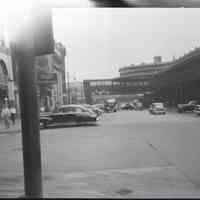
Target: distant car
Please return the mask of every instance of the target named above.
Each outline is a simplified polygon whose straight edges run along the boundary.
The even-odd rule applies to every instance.
[[[96,113],[92,112],[91,110],[87,109],[83,106],[79,105],[64,105],[60,107],[57,112],[53,112],[43,113],[40,114],[40,124],[43,128],[47,128],[48,126],[63,125],[77,125],[92,124],[96,124],[96,123],[99,119],[99,118]]]
[[[136,102],[134,106],[135,106],[135,110],[141,110],[139,111],[143,110],[143,103],[139,101],[137,102]]]
[[[104,102],[104,111],[108,113],[113,112],[117,112],[118,104],[116,99],[114,98],[112,99],[106,99]]]
[[[150,106],[149,111],[151,114],[166,114],[166,108],[165,108],[163,103],[159,102],[154,102],[156,103],[152,103]]]
[[[135,108],[135,106],[131,103],[126,103],[122,105],[121,104],[121,109],[124,110],[134,110]]]
[[[200,115],[200,105],[196,105],[196,108],[194,109],[194,113],[197,113],[195,114]]]
[[[192,100],[190,101],[186,104],[178,104],[177,107],[177,111],[180,113],[191,111],[194,111],[196,107],[198,104],[199,103],[195,100]]]

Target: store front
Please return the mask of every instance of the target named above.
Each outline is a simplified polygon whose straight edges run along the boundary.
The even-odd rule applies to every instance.
[[[2,60],[0,60],[0,108],[2,108],[2,105],[7,101],[9,101],[8,96],[8,73],[6,65],[4,61]]]

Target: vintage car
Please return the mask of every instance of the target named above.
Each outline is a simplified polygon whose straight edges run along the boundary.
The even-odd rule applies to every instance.
[[[150,106],[149,111],[151,114],[166,114],[166,108],[165,108],[163,103],[159,102],[154,102],[156,103],[152,103]]]
[[[126,104],[122,104],[120,108],[122,109],[120,110],[135,110],[135,106],[131,103],[124,103]]]
[[[197,113],[195,114],[199,116],[200,114],[200,105],[196,105],[196,108],[194,109],[194,113]]]
[[[193,100],[190,101],[186,104],[178,104],[177,107],[177,111],[180,113],[186,112],[190,111],[190,112],[194,111],[198,103],[197,101]]]
[[[42,113],[40,115],[40,125],[44,128],[46,128],[50,126],[61,125],[79,125],[92,124],[96,124],[99,119],[99,118],[96,113],[95,113],[88,109],[83,106],[79,105],[62,105],[56,112]]]
[[[95,104],[94,106],[102,110],[103,112],[104,110],[104,104]]]
[[[114,98],[110,99],[106,99],[104,102],[104,111],[108,113],[113,112],[117,112],[117,100]]]
[[[103,110],[100,109],[94,105],[84,104],[83,105],[84,107],[91,110],[97,114],[98,116],[102,115],[103,111]]]

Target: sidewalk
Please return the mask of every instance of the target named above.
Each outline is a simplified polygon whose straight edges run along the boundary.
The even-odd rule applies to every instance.
[[[6,134],[13,133],[17,133],[21,132],[21,120],[18,118],[17,118],[14,125],[13,126],[11,122],[10,127],[11,128],[6,129],[2,121],[0,123],[0,134]]]
[[[135,169],[137,168],[117,169],[109,169],[97,171],[86,171],[70,173],[58,172],[43,172],[43,197],[48,198],[200,198],[200,190],[184,176],[173,166],[156,166],[154,167],[150,167]],[[23,174],[18,175],[10,173],[9,174],[3,173],[1,175],[2,185],[0,181],[1,190],[0,191],[0,198],[20,197],[24,195],[23,180]]]

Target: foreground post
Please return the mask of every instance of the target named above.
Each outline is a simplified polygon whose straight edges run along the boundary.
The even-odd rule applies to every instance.
[[[42,193],[41,150],[40,148],[39,113],[36,78],[35,60],[35,56],[39,56],[47,54],[54,53],[54,42],[52,24],[52,17],[50,8],[40,4],[35,4],[32,10],[32,14],[19,19],[19,23],[17,23],[17,28],[14,40],[11,45],[12,57],[13,61],[16,61],[17,70],[17,75],[19,87],[20,102],[21,114],[22,136],[23,155],[24,175],[24,180],[25,198],[38,198],[42,197]]]
[[[18,43],[15,49],[16,56],[18,68],[19,88],[20,100],[22,127],[22,137],[24,169],[24,177],[25,193],[25,197],[42,197],[42,186],[41,163],[40,136],[39,133],[39,117],[37,97],[36,82],[35,78],[34,57],[34,51],[33,38],[31,34],[25,35],[23,33],[23,36]]]

